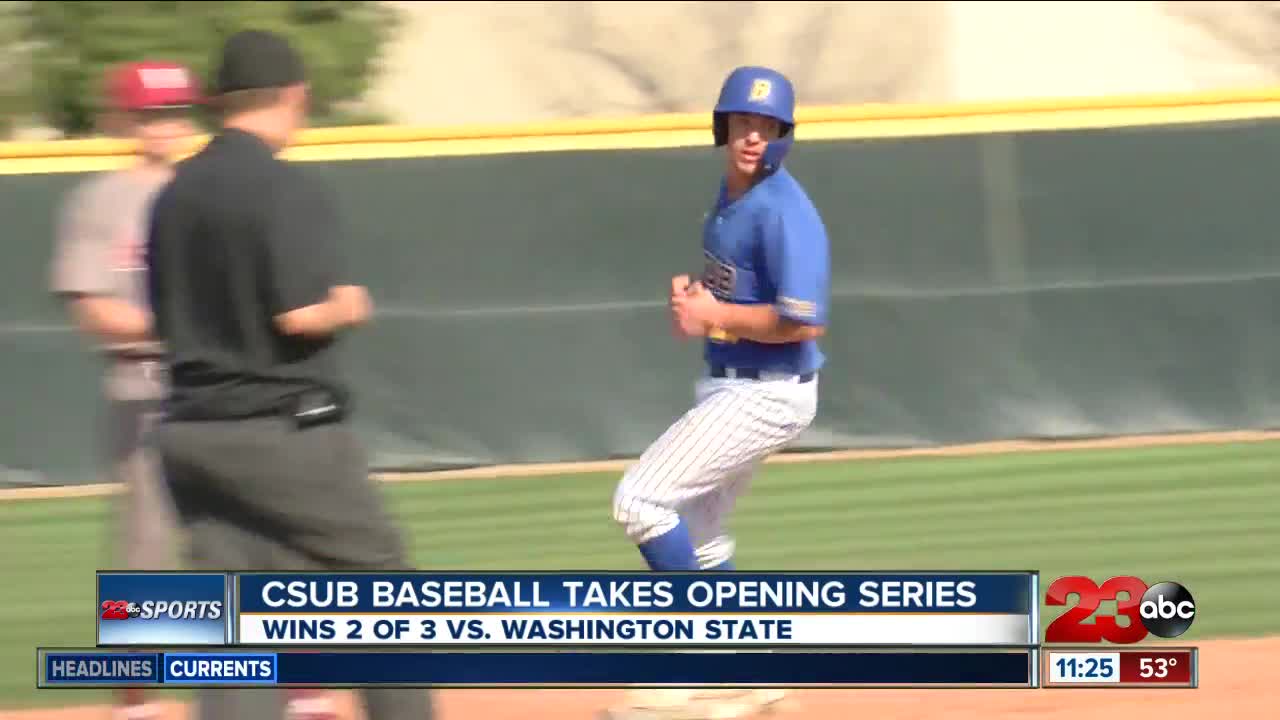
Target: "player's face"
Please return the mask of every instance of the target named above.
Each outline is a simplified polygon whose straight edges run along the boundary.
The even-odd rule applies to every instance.
[[[134,121],[135,134],[140,142],[143,154],[152,159],[173,162],[189,147],[189,143],[197,130],[185,109],[147,111],[136,115]]]
[[[775,119],[753,114],[731,114],[728,119],[728,147],[730,168],[744,175],[752,175],[756,173],[769,142],[778,139],[781,129],[780,123]]]

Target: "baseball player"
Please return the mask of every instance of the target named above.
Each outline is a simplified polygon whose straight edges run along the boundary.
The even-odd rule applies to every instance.
[[[829,301],[829,248],[825,226],[802,186],[781,164],[791,145],[795,127],[793,86],[781,73],[765,67],[739,67],[726,78],[713,113],[713,142],[724,149],[725,173],[715,201],[703,224],[704,269],[699,278],[673,277],[670,300],[672,327],[677,337],[704,337],[706,372],[695,384],[695,403],[626,471],[613,497],[613,515],[653,571],[733,570],[734,545],[724,521],[763,459],[787,445],[809,426],[816,414],[818,373],[825,360],[817,341],[824,333]],[[716,717],[733,717],[720,706]],[[750,703],[742,703],[739,712],[754,710]],[[775,701],[780,694],[772,693],[760,701]]]
[[[179,538],[173,507],[146,436],[166,390],[161,348],[151,340],[151,317],[145,301],[145,268],[142,252],[147,212],[154,193],[168,181],[173,164],[197,130],[188,113],[199,101],[199,90],[191,72],[178,64],[155,62],[124,64],[109,75],[106,85],[108,104],[105,123],[110,132],[137,140],[138,160],[128,169],[93,176],[77,186],[63,202],[57,224],[51,290],[64,301],[79,330],[97,346],[105,361],[103,388],[107,405],[106,442],[110,477],[126,489],[116,523],[120,541],[108,544],[124,555],[111,562],[142,570],[175,569]],[[152,714],[139,690],[122,693],[116,714],[134,720]]]

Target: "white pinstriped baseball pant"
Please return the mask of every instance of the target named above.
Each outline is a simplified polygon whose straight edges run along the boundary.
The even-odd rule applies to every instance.
[[[794,375],[764,373],[760,380],[701,377],[695,385],[695,405],[660,436],[625,473],[613,498],[613,516],[637,546],[666,533],[685,520],[701,568],[714,567],[733,558],[735,545],[723,522],[747,487],[757,466],[768,456],[785,447],[810,425],[816,413],[818,377],[801,384]]]

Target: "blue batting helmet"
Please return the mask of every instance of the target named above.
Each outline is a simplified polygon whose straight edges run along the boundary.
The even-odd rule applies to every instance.
[[[759,66],[743,66],[732,71],[723,83],[719,97],[713,113],[713,135],[716,147],[726,145],[728,141],[728,113],[745,113],[761,115],[775,119],[781,124],[780,139],[771,142],[766,150],[763,162],[766,171],[775,170],[789,149],[793,138],[795,94],[791,82],[777,70]]]

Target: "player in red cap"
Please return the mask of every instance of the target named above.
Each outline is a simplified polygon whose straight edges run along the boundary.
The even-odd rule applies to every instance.
[[[191,111],[202,102],[198,82],[187,68],[178,64],[159,62],[139,62],[120,66],[109,76],[107,90],[109,103],[108,129],[138,141],[141,164],[133,170],[154,170],[156,174],[167,178],[169,167],[187,147],[196,129],[190,118]]]
[[[151,340],[151,315],[146,305],[144,247],[151,198],[170,178],[172,166],[198,132],[190,111],[202,101],[198,84],[188,69],[173,63],[145,62],[119,66],[107,77],[104,129],[137,142],[137,160],[125,168],[89,177],[72,190],[60,209],[52,273],[52,291],[64,301],[78,328],[98,350],[104,365],[106,475],[124,488],[109,567],[123,566],[139,570],[175,569],[180,537],[168,492],[146,437],[166,389],[162,348]],[[156,715],[140,690],[129,690],[120,696],[116,714],[124,720],[140,720]]]

